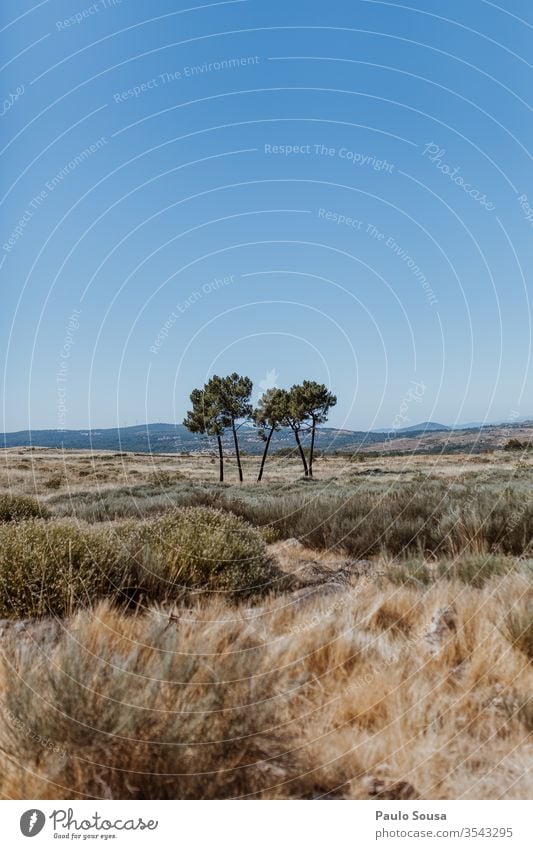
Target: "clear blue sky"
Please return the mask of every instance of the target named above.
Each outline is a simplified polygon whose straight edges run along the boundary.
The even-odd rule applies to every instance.
[[[0,363],[3,367],[3,429],[99,427],[182,419],[191,389],[213,373],[249,373],[257,386],[288,385],[307,377],[328,383],[340,399],[330,424],[352,428],[390,427],[402,409],[406,425],[428,419],[449,423],[533,415],[530,354],[533,217],[532,117],[533,9],[527,0],[448,0],[317,2],[249,0],[221,3],[115,0],[4,0],[1,12],[3,55]]]

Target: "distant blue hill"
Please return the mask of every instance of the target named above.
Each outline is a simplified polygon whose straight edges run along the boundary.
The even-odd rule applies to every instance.
[[[388,428],[382,428],[371,431],[374,433],[389,434],[393,432],[397,434],[420,433],[427,431],[448,431],[452,429],[449,426],[434,422],[429,421],[406,427],[392,430]]]
[[[450,431],[451,429],[449,426],[434,422],[430,421],[425,422],[400,429],[398,432],[405,434],[406,433],[416,432],[417,433],[429,431]]]
[[[6,448],[36,446],[34,447],[86,450],[106,450],[118,452],[179,453],[212,451],[215,446],[214,441],[200,435],[192,434],[181,424],[154,423],[119,428],[72,430],[30,430],[0,434],[0,446]],[[320,427],[317,431],[317,450],[355,450],[360,446],[382,441],[379,434]],[[243,427],[238,435],[243,451],[252,454],[262,454],[264,444],[253,427]],[[283,429],[274,435],[272,442],[272,451],[294,447],[294,438],[291,429]],[[225,448],[231,452],[233,448],[232,436],[227,432],[224,437]]]
[[[33,446],[37,447],[76,450],[155,453],[212,453],[216,447],[214,441],[200,435],[192,434],[181,424],[161,423],[152,423],[118,428],[103,428],[72,430],[29,430],[0,434],[0,447],[9,448]],[[395,431],[386,430],[356,431],[324,427],[317,429],[316,449],[320,451],[342,451],[351,454],[362,448],[368,448],[384,440],[415,439],[429,433],[454,433],[470,431],[474,445],[481,433],[488,434],[497,431],[497,425],[451,427],[435,422],[423,422]],[[239,439],[243,451],[253,455],[262,453],[264,445],[253,426],[240,428]],[[294,450],[295,444],[291,429],[282,429],[273,436],[271,451]],[[227,453],[233,452],[233,441],[230,433],[226,432],[223,440]],[[499,427],[510,428],[524,426],[522,421],[514,423],[502,423]],[[424,450],[422,446],[414,446],[414,450]],[[303,436],[304,442],[308,442],[308,436]],[[453,450],[451,446],[445,450]]]

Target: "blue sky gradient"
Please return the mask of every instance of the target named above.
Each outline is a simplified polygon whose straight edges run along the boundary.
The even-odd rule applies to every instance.
[[[411,397],[405,425],[429,419],[449,423],[533,415],[530,298],[533,250],[532,83],[533,10],[526,0],[451,2],[260,2],[256,0],[198,5],[160,0],[153,2],[20,2],[2,3],[3,85],[0,359],[3,365],[3,429],[99,427],[183,419],[191,389],[214,373],[243,372],[259,386],[289,385],[307,377],[327,383],[340,399],[329,423],[355,429],[391,427],[406,397]]]

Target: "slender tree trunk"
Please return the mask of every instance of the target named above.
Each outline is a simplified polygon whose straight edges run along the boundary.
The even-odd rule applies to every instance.
[[[304,470],[305,477],[309,477],[309,472],[307,462],[303,448],[300,441],[299,434],[297,428],[293,428],[293,430],[302,461]]]
[[[234,439],[235,449],[240,483],[244,482],[243,481],[243,475],[239,447],[237,433],[233,419],[232,421],[232,427]]]
[[[313,478],[313,469],[314,449],[315,441],[316,423],[313,419],[311,438],[310,452],[309,463],[309,477]]]
[[[222,482],[224,481],[224,470],[223,451],[221,435],[217,434],[217,438],[219,455],[219,481]]]
[[[270,442],[275,428],[271,428],[270,432],[266,441],[259,472],[257,482],[261,482],[267,455],[269,448]]]

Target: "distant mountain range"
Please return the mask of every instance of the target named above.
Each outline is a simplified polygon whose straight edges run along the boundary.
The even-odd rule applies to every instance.
[[[211,453],[215,448],[213,441],[205,437],[190,433],[182,424],[153,423],[126,427],[84,430],[30,430],[0,434],[0,447],[8,448],[28,446],[85,450],[106,450],[118,452],[181,453]],[[358,431],[330,428],[318,428],[316,446],[319,451],[341,451],[354,452],[361,449],[372,450],[372,446],[383,442],[384,438],[395,440],[423,438],[430,433],[453,433],[469,431],[473,433],[489,432],[495,425],[453,428],[434,422],[425,422],[392,432],[387,430]],[[239,440],[243,450],[250,454],[260,454],[263,449],[263,443],[254,428],[248,426],[240,429]],[[291,429],[283,429],[273,436],[271,451],[295,447]],[[225,448],[229,453],[234,448],[230,433],[226,433],[224,438]],[[506,428],[521,427],[523,423],[505,424]]]
[[[118,428],[83,430],[34,430],[3,434],[0,438],[0,445],[6,448],[28,446],[85,450],[105,450],[131,452],[170,453],[209,453],[217,447],[215,441],[200,435],[192,434],[181,424],[154,423],[150,424]],[[317,431],[316,446],[318,450],[334,450],[354,446],[354,451],[358,447],[382,440],[378,433],[355,432],[330,428],[322,428]],[[239,429],[239,443],[244,451],[251,454],[260,454],[263,449],[263,443],[255,429],[250,426]],[[291,429],[283,429],[274,435],[271,447],[272,451],[295,446]],[[223,439],[226,450],[231,453],[233,447],[233,439],[230,432],[226,432]]]
[[[429,431],[449,431],[453,430],[449,426],[434,422],[429,421],[396,430],[395,433],[400,434],[415,433],[417,434]],[[385,434],[392,432],[388,428],[380,428],[371,432]]]

